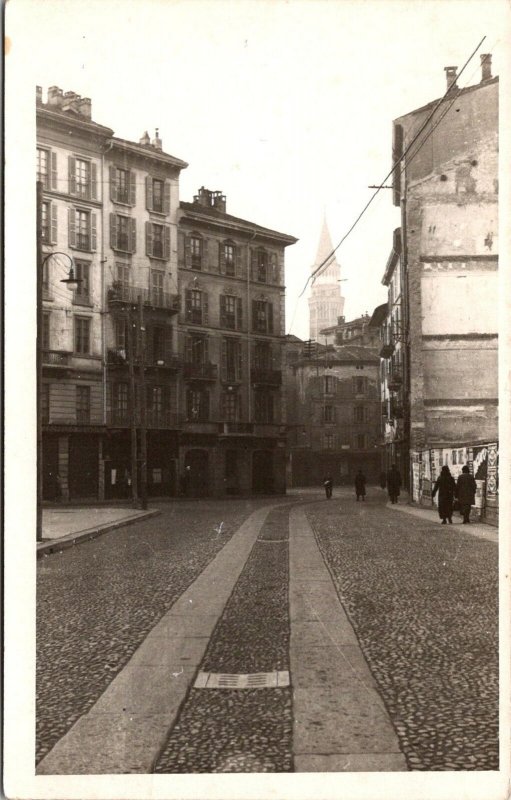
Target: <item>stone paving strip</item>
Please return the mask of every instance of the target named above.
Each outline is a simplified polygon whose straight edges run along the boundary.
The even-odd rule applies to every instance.
[[[291,511],[290,528],[290,619],[291,623],[290,662],[293,696],[294,731],[293,736],[294,768],[296,772],[330,771],[334,772],[405,771],[407,767],[397,736],[360,648],[356,635],[342,607],[304,512],[298,508]]]
[[[200,667],[198,688],[192,688],[180,711],[178,719],[155,767],[156,773],[203,772],[292,772],[292,698],[288,681],[289,657],[288,569],[289,507],[271,511],[264,525],[214,632]],[[210,675],[212,688],[208,688],[204,677]],[[237,688],[231,688],[236,675],[239,679]],[[260,688],[248,688],[257,683]]]
[[[209,639],[270,510],[268,505],[252,513],[198,578],[180,597],[152,630],[125,667],[112,682],[87,714],[81,717],[38,764],[36,774],[78,774],[151,773],[155,758],[161,751],[189,686],[203,657]]]

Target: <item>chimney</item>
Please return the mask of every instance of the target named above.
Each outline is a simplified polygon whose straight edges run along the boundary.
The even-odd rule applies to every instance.
[[[162,151],[162,141],[159,137],[159,130],[157,127],[155,130],[155,137],[152,141],[151,143],[153,147],[157,150]]]
[[[72,109],[78,112],[77,104],[81,97],[73,91],[68,91],[64,93],[62,106],[62,110],[65,111]]]
[[[49,87],[47,95],[47,101],[48,105],[59,107],[62,105],[63,96],[63,92],[58,86],[53,86]]]
[[[457,78],[457,66],[449,66],[444,68],[446,75],[447,87],[447,91],[459,89],[456,84]]]
[[[146,130],[141,138],[140,137],[139,144],[146,146],[150,145],[150,139],[149,135],[147,131]]]
[[[40,86],[36,86],[36,103],[38,104],[42,104],[42,87]]]
[[[491,64],[492,58],[491,54],[480,54],[481,63],[481,67],[482,73],[481,82],[488,80],[492,78],[491,68]]]
[[[77,101],[76,105],[77,109],[82,116],[90,120],[91,118],[91,98],[82,98]]]
[[[203,186],[199,190],[197,195],[195,195],[193,199],[194,203],[200,205],[204,207],[211,207],[212,203],[211,192]]]
[[[223,193],[219,191],[217,191],[212,193],[212,204],[214,208],[224,213],[226,212],[226,196],[222,194]]]

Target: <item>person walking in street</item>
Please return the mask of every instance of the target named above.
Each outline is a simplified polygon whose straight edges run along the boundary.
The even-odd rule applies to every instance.
[[[355,482],[356,500],[359,501],[361,497],[364,502],[366,492],[365,488],[366,484],[366,479],[360,468],[355,477]]]
[[[387,480],[387,476],[386,474],[383,470],[380,474],[380,486],[382,490],[386,490]]]
[[[438,512],[444,526],[448,520],[452,525],[452,518],[454,498],[456,493],[456,482],[451,474],[448,466],[442,466],[441,473],[434,485],[432,495],[433,499],[438,491]]]
[[[331,476],[330,476],[326,476],[324,480],[324,485],[326,497],[328,499],[332,498],[333,480]]]
[[[388,494],[390,499],[393,504],[397,503],[400,492],[401,484],[401,477],[400,473],[397,469],[395,464],[392,464],[391,468],[387,474],[387,486]]]
[[[475,479],[470,473],[469,467],[466,464],[462,469],[462,474],[458,477],[457,484],[457,496],[463,518],[463,524],[468,524],[470,521],[470,513],[471,507],[475,502],[475,495],[477,487]]]

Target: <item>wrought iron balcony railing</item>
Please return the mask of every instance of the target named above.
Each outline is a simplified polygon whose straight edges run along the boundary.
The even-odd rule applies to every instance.
[[[251,371],[251,380],[253,384],[261,384],[277,386],[281,385],[282,381],[282,372],[279,370],[265,369],[253,368]]]
[[[177,294],[172,294],[159,289],[148,289],[128,284],[114,283],[108,289],[107,297],[108,305],[113,306],[121,304],[137,305],[140,295],[144,306],[165,310],[176,314],[180,309],[180,296]]]
[[[44,350],[42,354],[42,360],[43,366],[62,367],[68,367],[70,363],[70,359],[71,353],[64,351]]]
[[[188,362],[184,362],[184,376],[185,380],[193,380],[216,381],[218,374],[218,365],[207,362],[202,363]]]

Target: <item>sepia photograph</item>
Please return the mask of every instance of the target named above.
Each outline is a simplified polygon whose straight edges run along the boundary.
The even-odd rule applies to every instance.
[[[11,800],[295,798],[505,800],[509,785],[509,483],[511,298],[509,207],[511,10],[506,0],[8,0],[5,9],[5,651],[3,791]]]

